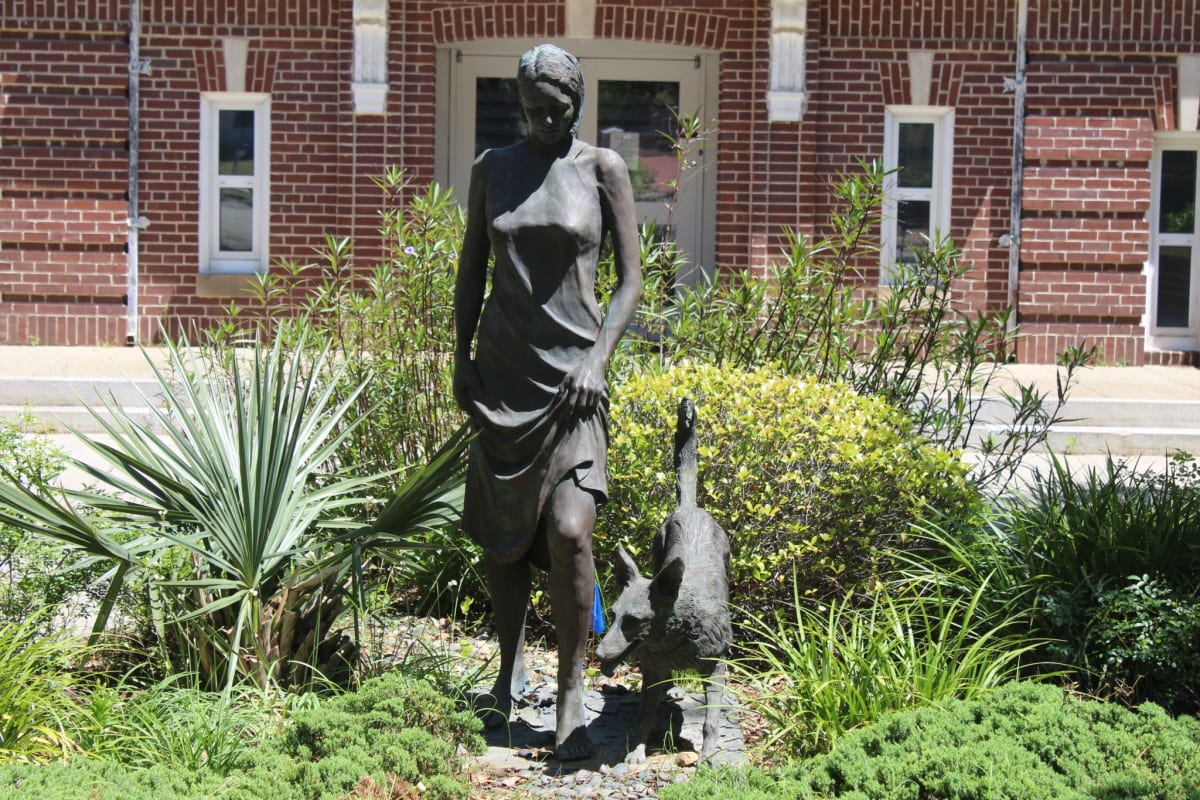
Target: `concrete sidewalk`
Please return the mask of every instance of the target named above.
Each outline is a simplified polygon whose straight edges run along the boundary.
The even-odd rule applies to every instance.
[[[77,380],[102,379],[108,380],[121,378],[130,379],[152,378],[151,361],[162,366],[166,361],[166,354],[162,348],[110,347],[22,346],[0,346],[0,378],[52,378]]]
[[[167,360],[163,348],[32,346],[0,346],[0,378],[68,378],[74,380],[101,379],[142,379],[152,377],[151,362],[161,365]],[[1173,400],[1200,401],[1200,368],[1147,366],[1143,367],[1091,367],[1079,370],[1070,396],[1080,399],[1150,400]],[[1050,365],[1018,365],[1004,365],[996,382],[998,387],[1011,387],[1015,382],[1032,383],[1044,391],[1053,393],[1058,368]]]
[[[1079,455],[1160,456],[1179,450],[1200,454],[1200,368],[1152,367],[1092,367],[1078,370],[1059,424],[1048,441],[1048,448],[1055,453]],[[152,364],[161,365],[167,361],[164,348],[0,346],[0,416],[17,417],[29,409],[52,431],[63,431],[69,426],[91,431],[98,429],[84,404],[96,405],[97,398],[113,398],[128,411],[149,412],[143,395],[153,398],[155,391]],[[1049,365],[1004,365],[994,379],[981,418],[980,435],[1001,428],[1009,410],[998,394],[1015,390],[1017,383],[1031,385],[1053,400],[1059,368]]]

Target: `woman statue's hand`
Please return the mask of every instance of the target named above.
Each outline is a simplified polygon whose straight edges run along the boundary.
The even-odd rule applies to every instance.
[[[476,363],[469,357],[456,357],[453,379],[453,394],[460,408],[469,414],[473,413],[475,401],[483,396],[482,383]]]
[[[576,369],[566,375],[560,390],[569,409],[577,416],[588,416],[598,407],[606,389],[605,373],[607,365],[601,360],[589,356],[582,361]]]

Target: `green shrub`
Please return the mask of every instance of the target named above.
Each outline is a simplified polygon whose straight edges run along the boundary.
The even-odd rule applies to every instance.
[[[676,277],[689,271],[671,248],[642,233],[642,258],[646,273],[646,297],[635,326],[643,335],[628,338],[613,365],[618,377],[652,364],[667,366],[689,360],[742,369],[770,366],[782,372],[848,386],[861,395],[880,397],[913,418],[913,433],[948,450],[963,450],[973,441],[978,452],[972,480],[995,495],[1004,492],[1026,454],[1044,442],[1050,426],[1058,421],[1076,369],[1091,359],[1092,351],[1069,347],[1059,358],[1065,368],[1053,398],[1027,384],[1003,391],[997,378],[1019,335],[1011,308],[996,307],[977,313],[964,309],[962,281],[971,269],[952,241],[938,235],[915,251],[915,262],[895,265],[882,289],[876,274],[885,185],[895,177],[873,162],[831,184],[831,213],[814,235],[788,231],[786,245],[763,270],[721,270],[691,286]],[[1000,402],[1008,421],[985,437],[976,437],[986,396]]]
[[[1193,800],[1200,797],[1200,724],[1195,718],[1170,719],[1160,708],[1148,703],[1136,713],[1115,705],[1067,696],[1059,689],[1047,685],[1011,684],[979,699],[896,713],[845,737],[831,753],[818,756],[764,778],[718,770],[662,791],[663,800],[777,797],[805,799],[843,798],[847,800],[918,800],[925,798],[967,798],[982,800],[1118,800]]]
[[[1077,679],[1096,692],[1121,694],[1131,701],[1152,700],[1179,712],[1200,710],[1200,596],[1195,577],[1200,571],[1200,471],[1191,456],[1178,456],[1165,471],[1138,470],[1109,459],[1105,468],[1074,477],[1065,464],[1055,460],[1048,471],[1036,476],[1028,496],[1015,499],[1000,522],[1011,542],[1001,553],[1024,575],[1038,633],[1059,641],[1050,647],[1052,657],[1078,670]]]
[[[16,621],[36,616],[47,633],[56,626],[55,618],[41,611],[58,607],[60,620],[84,617],[84,607],[93,601],[85,590],[92,580],[99,576],[100,570],[79,569],[72,554],[53,544],[27,534],[18,527],[0,522],[0,619]],[[43,489],[54,481],[64,469],[65,455],[46,438],[36,434],[36,420],[29,414],[14,422],[0,418],[0,478],[20,481],[26,485]]]
[[[24,800],[33,797],[43,800],[182,800],[196,800],[212,797],[221,780],[216,774],[204,772],[196,773],[165,766],[156,766],[144,769],[134,769],[118,762],[77,758],[69,762],[41,766],[21,765],[0,765],[0,800]],[[276,797],[288,798],[281,788]],[[248,800],[256,796],[245,795]]]
[[[250,301],[231,305],[223,325],[209,335],[221,345],[241,341],[248,329],[265,339],[281,338],[290,343],[305,339],[310,348],[328,347],[334,357],[326,371],[344,370],[348,380],[335,399],[351,398],[350,386],[366,385],[352,400],[357,417],[365,417],[338,452],[341,464],[364,475],[425,462],[465,419],[453,399],[451,386],[454,338],[453,297],[458,251],[466,215],[451,191],[434,183],[416,192],[401,168],[393,167],[374,181],[381,191],[379,238],[361,246],[382,255],[371,264],[356,254],[353,240],[326,235],[325,247],[318,251],[323,264],[280,263],[261,279]]]
[[[775,609],[791,602],[793,574],[799,576],[801,596],[844,594],[877,572],[880,545],[902,538],[925,502],[961,516],[974,514],[980,503],[959,458],[913,437],[910,419],[881,400],[859,396],[845,386],[785,376],[765,368],[748,371],[682,364],[657,374],[638,373],[614,389],[611,410],[610,502],[601,509],[597,548],[608,552],[622,539],[632,551],[647,551],[656,529],[675,506],[675,479],[671,461],[677,400],[690,396],[697,404],[701,502],[732,537],[732,602],[757,609]]]
[[[314,708],[295,712],[279,734],[256,747],[247,748],[237,767],[226,774],[197,762],[147,765],[139,768],[111,761],[87,761],[79,759],[42,766],[22,765],[0,766],[0,799],[35,796],[48,800],[200,800],[339,800],[363,785],[390,786],[393,782],[424,787],[421,796],[436,800],[465,800],[469,792],[461,773],[463,764],[461,752],[480,754],[484,746],[479,723],[470,712],[456,710],[453,702],[426,685],[394,674],[364,682],[358,692],[335,697]]]
[[[262,279],[251,301],[230,306],[225,324],[209,334],[220,345],[240,342],[249,328],[263,338],[305,343],[311,352],[327,345],[332,357],[322,365],[325,382],[336,373],[343,372],[346,380],[333,385],[335,400],[351,400],[351,413],[336,429],[348,433],[336,452],[336,465],[343,471],[362,476],[393,469],[405,471],[430,459],[466,419],[452,397],[455,274],[465,215],[451,191],[433,183],[416,192],[402,169],[393,167],[375,181],[381,192],[379,238],[360,243],[363,250],[371,248],[382,256],[368,263],[350,239],[327,236],[319,264],[281,263]],[[390,566],[369,565],[373,578],[392,589],[396,608],[407,613],[445,616],[480,607],[486,595],[478,548],[454,526],[427,532],[423,548],[395,551]]]

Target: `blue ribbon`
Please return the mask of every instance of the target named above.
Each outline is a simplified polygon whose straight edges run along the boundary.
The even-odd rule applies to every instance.
[[[595,583],[591,623],[591,629],[595,634],[600,635],[604,634],[606,630],[602,600],[599,584]]]

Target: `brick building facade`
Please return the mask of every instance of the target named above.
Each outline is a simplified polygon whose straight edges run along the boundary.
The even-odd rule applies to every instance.
[[[914,157],[929,173],[890,198],[902,221],[882,230],[885,258],[902,256],[907,235],[932,227],[949,232],[970,266],[963,300],[978,308],[1015,303],[1024,335],[1017,359],[1045,363],[1066,346],[1087,340],[1116,363],[1195,363],[1200,344],[1200,244],[1194,216],[1200,59],[1200,3],[1195,0],[910,0],[888,5],[850,0],[320,0],[309,2],[181,0],[5,0],[0,27],[0,343],[83,344],[151,341],[161,325],[214,319],[246,283],[246,275],[282,259],[309,261],[325,233],[371,241],[380,193],[371,180],[391,164],[403,166],[416,183],[459,180],[484,111],[463,98],[490,85],[491,69],[514,73],[517,53],[536,41],[557,40],[583,57],[585,71],[625,82],[660,75],[713,117],[718,131],[685,233],[705,267],[759,270],[779,251],[785,227],[812,231],[828,216],[827,181],[873,157],[918,175],[904,160]],[[228,203],[243,203],[246,221],[227,224]]]

